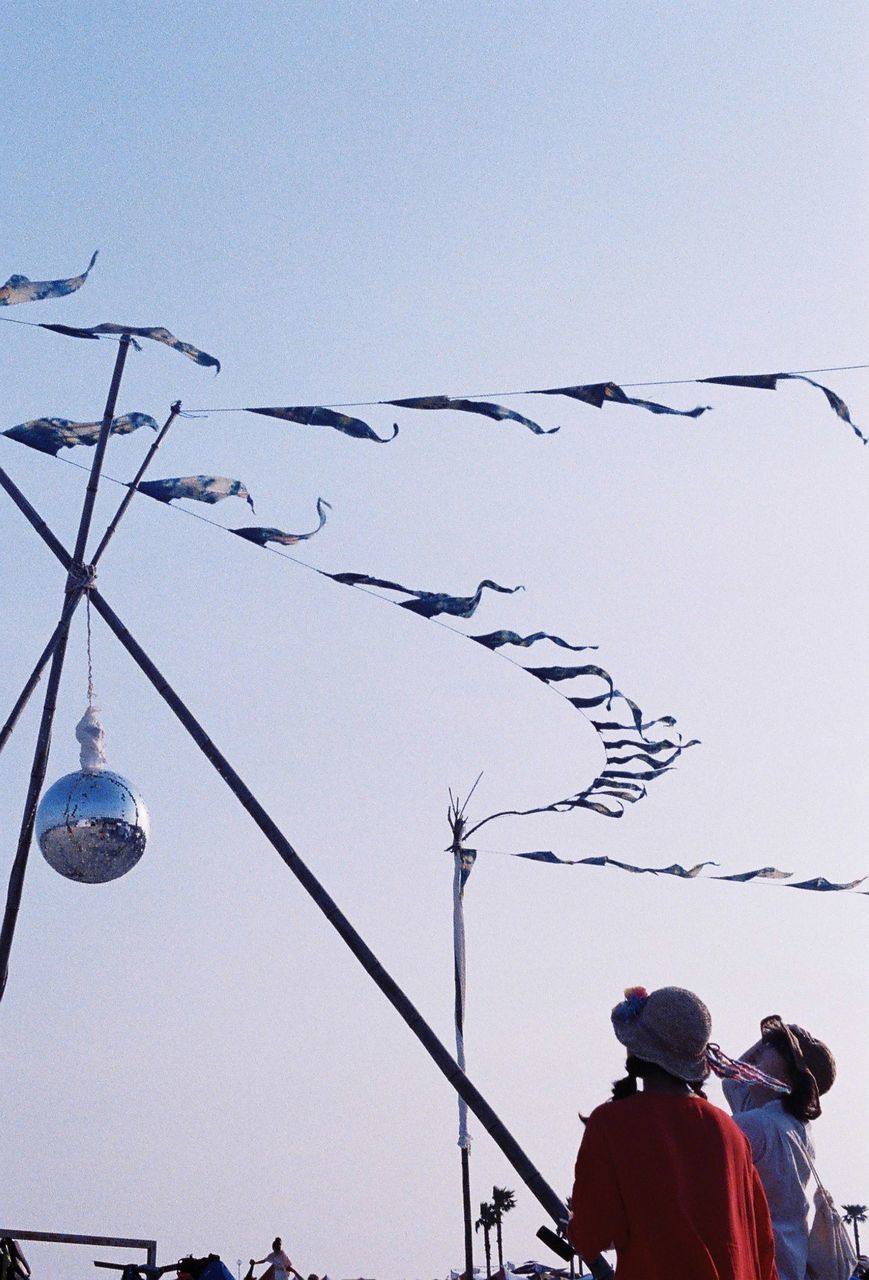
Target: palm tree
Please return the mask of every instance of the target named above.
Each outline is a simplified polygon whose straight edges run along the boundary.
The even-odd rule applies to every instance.
[[[502,1215],[514,1208],[516,1203],[514,1192],[510,1189],[493,1186],[491,1204],[495,1216],[496,1236],[499,1267],[503,1272],[502,1227]]]
[[[858,1224],[867,1220],[867,1206],[858,1204],[844,1204],[842,1207],[845,1212],[844,1221],[847,1224],[852,1224],[854,1229],[855,1246],[855,1250],[858,1256],[860,1256],[860,1246]]]
[[[483,1229],[487,1280],[491,1278],[491,1257],[490,1232],[496,1223],[496,1217],[494,1205],[488,1202],[480,1202],[480,1216],[475,1223],[475,1230]]]

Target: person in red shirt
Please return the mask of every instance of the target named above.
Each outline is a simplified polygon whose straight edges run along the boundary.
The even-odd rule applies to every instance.
[[[665,987],[648,994],[644,988],[630,988],[610,1017],[616,1036],[628,1050],[626,1078],[613,1086],[613,1100],[595,1109],[588,1120],[576,1162],[568,1238],[581,1257],[589,1259],[614,1246],[617,1256],[616,1280],[777,1280],[769,1210],[747,1140],[727,1114],[706,1101],[701,1085],[710,1070],[706,1055],[712,1023],[707,1007],[695,994],[681,988]],[[637,1092],[637,1078],[643,1079],[643,1092]]]

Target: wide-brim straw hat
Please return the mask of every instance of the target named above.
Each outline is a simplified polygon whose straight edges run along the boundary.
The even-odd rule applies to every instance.
[[[790,1069],[794,1083],[792,1095],[802,1103],[807,1119],[814,1119],[821,1114],[820,1096],[828,1092],[836,1078],[836,1062],[828,1046],[796,1024],[785,1024],[779,1015],[771,1015],[761,1020],[761,1037],[770,1042],[784,1057]]]
[[[643,987],[626,989],[624,1000],[612,1010],[611,1021],[617,1038],[632,1055],[658,1066],[679,1079],[694,1082],[704,1080],[709,1073],[706,1051],[711,1032],[711,1018],[708,1008],[695,993],[679,987],[663,987],[648,994]]]

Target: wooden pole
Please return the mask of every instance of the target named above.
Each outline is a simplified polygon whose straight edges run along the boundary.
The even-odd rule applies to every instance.
[[[156,1260],[156,1241],[147,1240],[61,1233],[43,1233],[10,1228],[0,1227],[0,1238],[10,1238],[18,1240],[30,1240],[36,1242],[63,1243],[82,1245],[96,1245],[117,1248],[127,1248],[147,1251],[147,1266],[154,1269]]]
[[[80,602],[84,588],[77,587],[67,594],[68,618],[62,617],[48,643],[42,653],[0,732],[0,753],[3,750],[16,724],[27,704],[70,621],[72,614]],[[95,568],[117,528],[150,464],[181,408],[180,401],[172,405],[170,415],[153,442],[119,506],[91,560],[91,566]]]
[[[21,823],[16,853],[9,878],[5,908],[0,933],[0,1001],[5,992],[10,954],[22,896],[38,801],[44,782],[50,748],[52,729],[60,680],[66,651],[69,627],[75,605],[70,602],[70,593],[82,588],[84,557],[104,456],[130,341],[129,335],[123,335],[120,341],[79,523],[74,552],[68,570],[65,599],[58,626],[36,745]]]

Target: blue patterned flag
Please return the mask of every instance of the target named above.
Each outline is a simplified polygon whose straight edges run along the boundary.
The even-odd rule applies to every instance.
[[[381,437],[364,421],[321,406],[288,406],[290,407],[254,408],[246,408],[248,412],[294,422],[299,424],[330,427],[355,438],[367,439],[384,444],[394,439],[399,429],[397,424],[393,424],[392,436]]]
[[[851,427],[856,436],[865,444],[869,443],[869,439],[852,420],[848,406],[835,392],[804,374],[780,373],[752,375],[727,375],[698,379],[699,382],[756,389],[776,390],[779,380],[795,380],[802,381],[822,391],[834,413]]]
[[[134,338],[142,338],[155,341],[181,353],[201,366],[214,368],[217,373],[221,367],[219,360],[189,343],[183,342],[163,327],[138,327],[106,322],[95,326],[85,328],[59,324],[40,323],[39,327],[62,335],[83,339],[98,339],[104,335],[129,335]]]
[[[249,491],[241,481],[225,477],[204,475],[150,480],[140,483],[138,491],[162,502],[169,502],[181,498],[193,499],[209,504],[214,504],[228,497],[237,496],[243,498],[254,511],[254,505]]]
[[[798,889],[824,892],[847,891],[854,889],[866,881],[866,877],[862,877],[849,882],[837,883],[829,881],[826,877],[818,876],[807,880],[791,884],[785,887]]]
[[[440,395],[391,400],[382,402],[392,406],[424,410],[451,410],[482,415],[495,420],[510,420],[520,423],[538,435],[552,434],[558,431],[560,427],[544,428],[529,418],[498,404]]]
[[[618,384],[610,382],[572,386],[550,389],[541,389],[531,394],[560,395],[569,397],[599,408],[608,403],[617,403],[642,408],[654,414],[676,415],[697,418],[712,407],[710,406],[698,406],[689,410],[680,410],[655,402],[628,396]]]
[[[63,297],[79,289],[85,282],[99,254],[95,251],[86,270],[81,275],[70,278],[46,281],[32,281],[22,275],[12,275],[0,289],[0,306],[5,306],[34,301]]]
[[[57,418],[38,418],[13,427],[1,433],[41,452],[56,456],[60,449],[81,445],[94,447],[98,441],[102,422],[81,423]],[[112,419],[110,434],[115,435],[128,434],[142,427],[158,430],[158,424],[152,417],[143,413],[135,412]]]
[[[359,573],[347,572],[324,575],[344,585],[377,588],[413,597],[409,600],[392,602],[400,607],[430,618],[443,613],[458,617],[469,618],[473,615],[480,603],[483,591],[487,589],[509,595],[524,588],[520,587],[505,587],[487,579],[480,583],[473,595],[463,597],[406,588],[400,584]]]
[[[542,632],[536,632],[524,637],[515,632],[507,630],[501,630],[486,634],[468,637],[490,649],[495,650],[506,645],[521,647],[528,647],[542,640],[548,640],[557,646],[576,651],[595,650],[599,647],[595,645],[579,645],[571,644],[559,637],[550,633]]]

